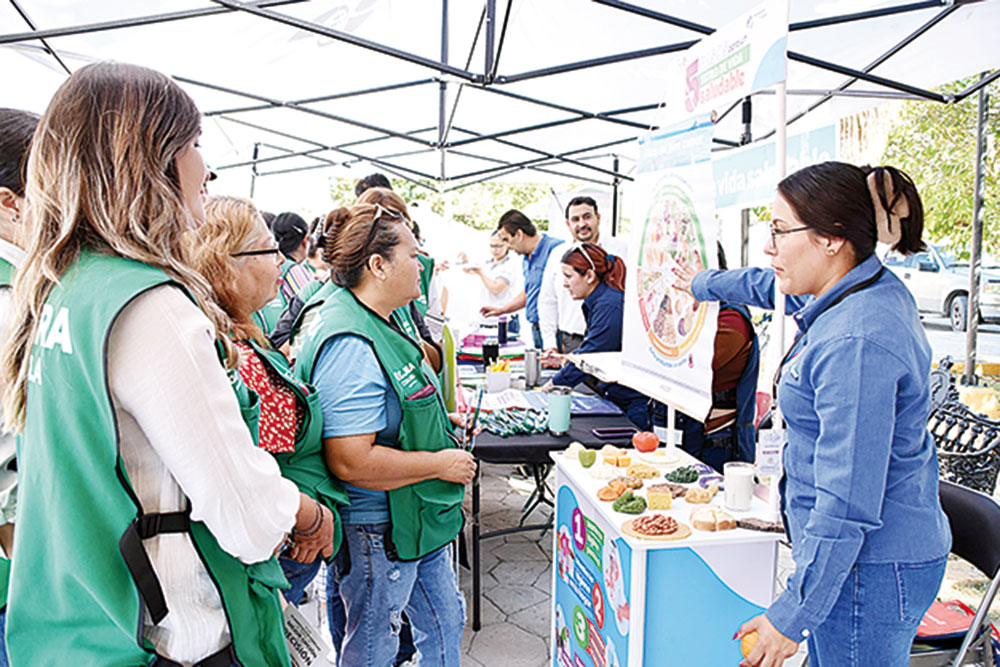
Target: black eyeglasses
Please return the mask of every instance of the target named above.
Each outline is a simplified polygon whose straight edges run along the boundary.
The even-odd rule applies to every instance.
[[[368,251],[369,245],[373,242],[378,228],[378,224],[384,217],[394,221],[409,222],[408,218],[399,212],[388,209],[378,204],[369,204],[375,207],[375,212],[370,229],[365,242],[362,248],[362,256],[366,258]]]
[[[231,257],[235,258],[247,256],[259,256],[276,254],[280,252],[280,247],[274,247],[272,248],[244,251],[230,254]]]
[[[772,244],[776,247],[778,237],[784,235],[807,230],[811,228],[807,226],[803,226],[787,229],[781,229],[772,223],[770,226],[770,232]]]

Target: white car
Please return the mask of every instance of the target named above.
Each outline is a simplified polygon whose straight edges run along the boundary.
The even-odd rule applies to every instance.
[[[948,317],[953,331],[964,331],[967,323],[969,304],[969,264],[967,260],[959,260],[942,245],[928,245],[927,251],[907,256],[890,251],[882,262],[905,283],[912,293],[921,312],[935,313]],[[982,260],[982,274],[979,309],[980,322],[1000,323],[1000,262],[984,253]]]

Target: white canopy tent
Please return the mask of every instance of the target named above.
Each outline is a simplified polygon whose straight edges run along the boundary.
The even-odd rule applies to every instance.
[[[287,197],[326,196],[325,180],[332,174],[356,178],[377,168],[441,191],[489,178],[506,177],[532,181],[554,179],[610,185],[628,180],[637,135],[663,122],[666,82],[677,53],[757,3],[753,0],[691,3],[606,0],[253,0],[172,0],[73,2],[65,0],[0,0],[0,68],[6,77],[2,105],[41,111],[67,73],[93,60],[110,59],[152,66],[177,78],[205,113],[203,152],[220,176],[216,190],[248,194],[252,183]],[[787,116],[795,130],[827,123],[889,97],[949,101],[927,89],[943,82],[997,67],[999,59],[1000,0],[926,0],[901,4],[887,0],[791,0]],[[765,138],[775,130],[776,96],[762,92],[752,100],[752,123],[744,128],[738,102],[721,118],[716,135],[720,147]]]

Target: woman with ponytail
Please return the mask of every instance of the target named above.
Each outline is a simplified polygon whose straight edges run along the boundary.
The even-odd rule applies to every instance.
[[[576,353],[621,351],[624,295],[625,264],[619,257],[607,254],[603,248],[593,243],[574,244],[561,258],[561,267],[565,286],[574,300],[582,300],[586,327],[583,341]],[[573,387],[584,381],[602,396],[619,406],[630,420],[644,430],[649,428],[650,422],[647,396],[618,384],[601,382],[580,370],[573,363],[566,363],[541,390],[547,391],[556,386]]]
[[[723,300],[772,309],[775,287],[787,294],[786,311],[793,314],[800,332],[779,366],[776,403],[786,423],[782,504],[796,568],[781,596],[763,613],[740,627],[738,637],[757,630],[760,639],[741,665],[780,665],[807,640],[811,665],[826,667],[873,665],[897,667],[909,664],[909,650],[921,618],[937,594],[950,546],[950,529],[938,499],[936,447],[925,426],[930,410],[929,376],[931,352],[911,294],[894,274],[884,269],[874,250],[879,241],[906,255],[922,250],[923,206],[911,178],[894,167],[863,168],[829,161],[802,169],[779,183],[767,252],[772,269],[678,271],[676,287],[689,290],[698,300]]]
[[[238,360],[207,281],[190,267],[183,237],[204,222],[203,187],[209,174],[199,153],[200,115],[192,100],[169,77],[149,69],[118,63],[95,63],[76,70],[56,92],[37,128],[29,160],[26,203],[27,252],[14,283],[14,312],[3,352],[4,415],[8,427],[20,431],[18,521],[24,528],[14,541],[6,636],[12,665],[159,665],[190,664],[289,665],[277,588],[285,582],[273,554],[294,528],[298,546],[331,555],[333,531],[331,516],[281,475],[274,458],[255,447],[227,372]]]

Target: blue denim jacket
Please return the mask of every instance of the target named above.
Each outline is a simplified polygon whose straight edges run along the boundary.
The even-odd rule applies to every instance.
[[[911,294],[895,275],[885,270],[875,283],[827,307],[848,289],[876,275],[882,264],[874,255],[853,269],[819,299],[788,297],[786,309],[793,312],[801,333],[783,368],[778,391],[780,407],[787,424],[787,443],[783,456],[785,489],[783,501],[796,567],[785,592],[766,611],[767,618],[784,635],[798,642],[827,617],[854,563],[916,563],[943,557],[950,549],[950,528],[938,500],[938,465],[934,443],[925,426],[930,410],[929,379],[931,353]],[[769,268],[723,271],[709,270],[697,275],[691,287],[697,299],[734,301],[773,309],[774,273]]]

